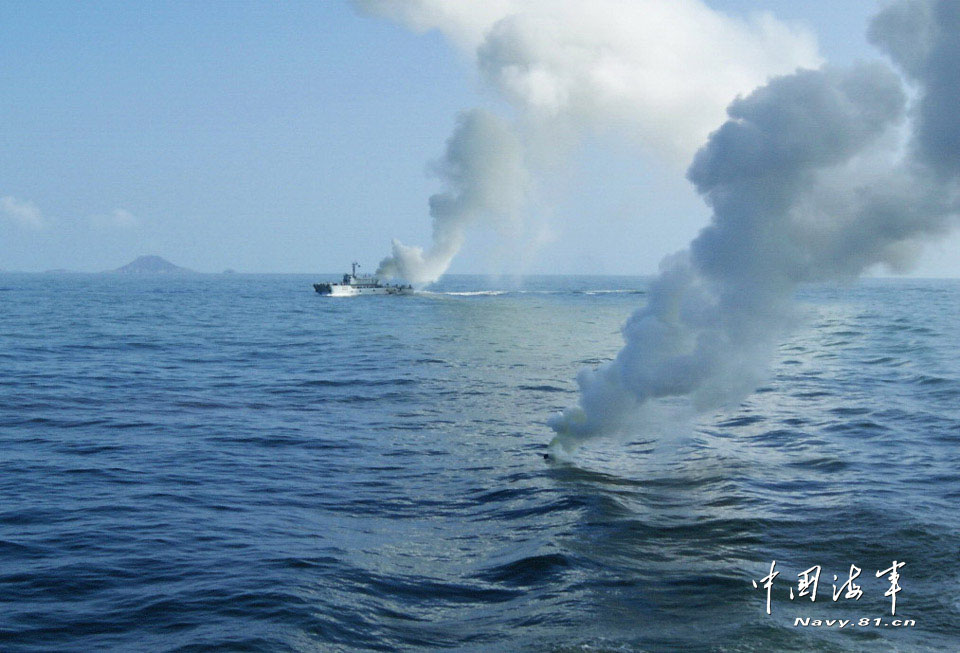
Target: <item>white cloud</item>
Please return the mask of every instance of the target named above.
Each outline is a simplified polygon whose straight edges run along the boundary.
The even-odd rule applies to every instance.
[[[104,214],[99,214],[91,217],[91,222],[95,227],[103,229],[122,228],[133,228],[139,226],[141,220],[129,211],[122,208],[115,208],[111,212]]]
[[[11,196],[5,196],[0,199],[0,216],[7,219],[20,226],[35,229],[41,229],[45,226],[46,222],[39,208],[32,202],[25,200],[20,200]]]

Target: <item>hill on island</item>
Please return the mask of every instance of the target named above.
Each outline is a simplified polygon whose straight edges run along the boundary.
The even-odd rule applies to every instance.
[[[148,255],[139,257],[133,261],[113,271],[114,273],[125,274],[190,274],[195,272],[192,270],[178,266],[156,255]]]

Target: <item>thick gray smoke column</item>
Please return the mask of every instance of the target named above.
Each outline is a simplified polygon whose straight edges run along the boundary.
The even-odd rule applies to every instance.
[[[868,34],[872,42],[889,54],[909,79],[917,83],[922,94],[915,111],[915,130],[913,144],[915,156],[943,177],[956,176],[960,171],[960,117],[957,112],[960,105],[960,3],[948,0],[932,1],[909,0],[892,5],[874,19]]]
[[[394,240],[392,256],[381,261],[377,274],[387,277],[400,277],[418,286],[434,282],[443,274],[462,245],[468,228],[481,219],[507,231],[516,222],[523,201],[527,175],[524,167],[522,146],[516,136],[502,120],[487,111],[475,109],[459,115],[456,129],[448,140],[444,158],[435,165],[435,170],[448,190],[430,197],[430,212],[433,222],[433,243],[427,251],[415,246],[408,246]]]
[[[665,260],[650,293],[648,304],[631,316],[623,330],[625,345],[613,361],[595,370],[584,370],[578,377],[580,402],[549,422],[557,434],[551,446],[570,451],[590,437],[634,430],[638,411],[650,401],[668,397],[685,397],[695,409],[709,409],[744,398],[762,380],[772,350],[793,321],[792,295],[800,282],[852,278],[876,264],[900,267],[915,250],[917,241],[945,231],[957,212],[957,177],[960,170],[960,51],[960,2],[905,1],[889,8],[874,21],[870,35],[920,87],[908,144],[897,139],[907,107],[899,78],[883,64],[861,65],[845,70],[826,67],[778,78],[728,107],[729,118],[697,154],[687,174],[713,210],[712,220],[686,251]]]

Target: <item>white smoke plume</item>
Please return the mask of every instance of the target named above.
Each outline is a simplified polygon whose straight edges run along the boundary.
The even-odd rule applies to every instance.
[[[522,156],[491,156],[488,163],[515,167],[509,170],[490,165],[478,166],[473,172],[492,175],[489,180],[478,177],[445,179],[449,188],[445,196],[458,199],[451,211],[439,210],[431,199],[435,244],[426,252],[394,242],[393,254],[379,271],[424,284],[440,277],[462,244],[469,224],[502,222],[504,205],[510,203],[514,221],[522,218],[523,197],[510,196],[493,211],[469,202],[465,190],[473,185],[495,191],[496,184],[517,172],[517,165],[535,169],[552,165],[583,136],[606,133],[627,134],[645,151],[672,165],[684,165],[714,127],[722,122],[726,105],[739,94],[747,93],[772,76],[820,64],[815,39],[802,29],[779,22],[766,13],[745,21],[716,12],[697,0],[353,0],[362,11],[399,21],[418,31],[438,30],[473,59],[483,84],[517,111],[510,130],[503,123],[492,131],[501,136],[512,131],[523,148]],[[460,139],[467,138],[471,126],[462,121],[448,144],[447,162]],[[504,191],[509,194],[517,189],[511,184]],[[484,191],[483,201],[494,199]]]
[[[355,4],[370,13],[396,19],[418,31],[438,30],[473,58],[483,82],[518,109],[525,124],[546,125],[554,132],[558,124],[577,131],[620,129],[632,133],[643,146],[683,165],[723,118],[725,108],[735,96],[749,92],[769,77],[820,64],[815,38],[803,29],[777,21],[769,14],[760,13],[748,21],[714,11],[699,0],[354,0]]]
[[[420,247],[406,245],[394,240],[392,256],[381,261],[377,274],[387,277],[399,277],[419,286],[434,282],[444,273],[463,244],[467,229],[481,219],[506,230],[517,221],[523,201],[527,177],[523,161],[523,149],[517,137],[505,122],[490,112],[476,109],[460,114],[454,134],[448,139],[444,158],[435,165],[435,171],[448,189],[432,196],[429,202],[433,225],[433,244],[426,252]]]
[[[694,158],[687,175],[713,210],[711,221],[684,252],[666,259],[651,289],[649,303],[631,316],[623,329],[625,344],[613,362],[579,374],[580,403],[552,419],[554,450],[569,452],[593,436],[636,432],[638,411],[663,398],[679,397],[701,411],[740,400],[760,383],[772,350],[793,322],[792,295],[800,282],[852,278],[877,263],[897,268],[907,263],[921,240],[946,231],[957,218],[960,174],[960,66],[960,4],[952,0],[906,0],[888,8],[873,21],[869,34],[918,88],[917,100],[909,111],[901,81],[891,69],[881,63],[803,71],[777,78],[729,106],[729,117]],[[904,121],[909,115],[909,138],[903,143]]]

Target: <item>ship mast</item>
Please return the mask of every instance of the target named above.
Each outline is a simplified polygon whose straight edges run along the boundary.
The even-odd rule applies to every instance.
[[[352,264],[352,276],[356,278],[356,271],[357,267],[360,267],[360,263],[354,262]]]

